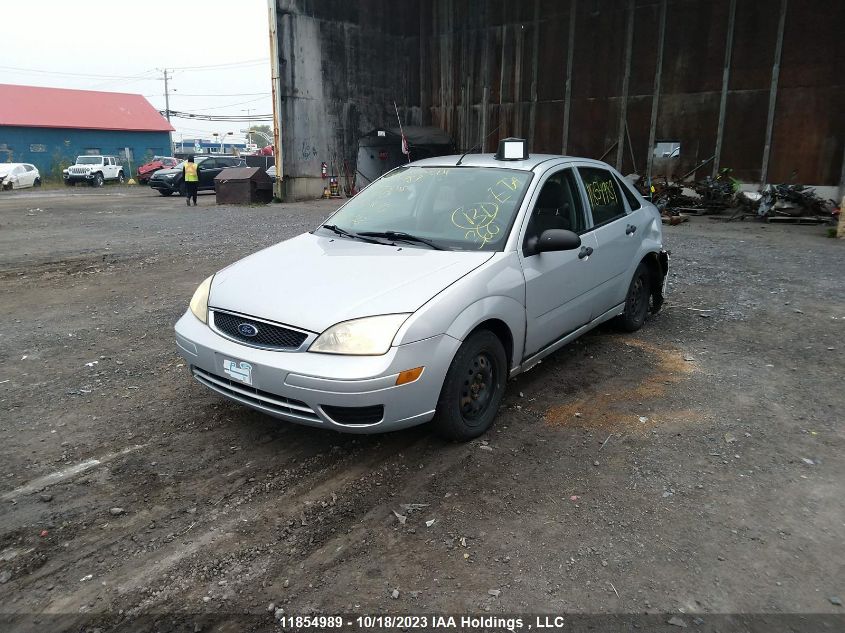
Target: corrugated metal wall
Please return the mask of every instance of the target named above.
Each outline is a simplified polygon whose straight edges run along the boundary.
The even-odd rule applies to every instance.
[[[533,151],[600,157],[611,148],[605,159],[625,171],[645,172],[651,139],[681,141],[681,172],[715,154],[721,130],[722,140],[718,166],[731,168],[743,180],[760,181],[766,168],[768,181],[798,180],[835,186],[840,183],[845,140],[845,40],[837,30],[845,23],[845,2],[817,0],[549,0],[507,1],[437,0],[421,3],[421,99],[424,121],[449,129],[461,146],[468,149],[490,134],[485,146],[490,151],[499,138],[512,135],[530,138]],[[623,150],[611,147],[621,139]],[[698,175],[712,172],[712,163]],[[626,145],[629,133],[634,153]]]
[[[376,127],[395,125],[394,99],[406,123],[437,124],[450,132],[460,148],[468,149],[481,142],[491,152],[500,137],[527,136],[533,151],[600,157],[628,172],[645,173],[654,140],[681,141],[679,173],[718,153],[718,160],[696,173],[700,178],[719,166],[732,168],[738,177],[750,182],[798,180],[819,185],[840,185],[845,147],[845,39],[838,30],[845,24],[845,0],[365,0],[277,0],[282,107],[281,120],[286,175],[319,178],[319,163],[335,156],[354,161],[356,137]]]

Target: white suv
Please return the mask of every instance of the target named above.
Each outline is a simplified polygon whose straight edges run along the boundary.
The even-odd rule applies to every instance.
[[[86,182],[95,187],[101,187],[105,181],[116,181],[122,185],[125,181],[123,167],[115,156],[86,155],[76,157],[75,164],[62,171],[65,185],[72,186],[78,182]]]

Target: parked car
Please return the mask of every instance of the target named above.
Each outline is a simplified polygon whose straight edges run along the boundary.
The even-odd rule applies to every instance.
[[[0,166],[0,189],[5,190],[26,188],[29,187],[37,187],[41,185],[41,180],[39,171],[34,165],[23,163],[2,163]]]
[[[233,156],[198,156],[194,159],[197,164],[199,182],[197,191],[214,190],[214,178],[224,169],[232,167],[242,167],[246,166],[244,159]],[[154,173],[149,182],[151,188],[155,189],[163,196],[169,196],[175,193],[184,196],[185,194],[183,163],[180,162],[177,166],[171,169],[162,169]]]
[[[137,170],[137,179],[140,184],[146,184],[155,172],[161,169],[168,168],[173,168],[181,161],[174,157],[170,157],[154,156],[151,161],[140,166]]]
[[[89,155],[76,157],[75,164],[62,171],[65,185],[72,186],[79,182],[84,182],[95,187],[100,187],[107,181],[115,181],[123,185],[125,181],[123,166],[115,156]]]
[[[528,155],[523,140],[506,139],[497,154],[430,158],[394,169],[350,199],[316,229],[253,254],[203,280],[175,328],[178,348],[198,382],[230,399],[287,421],[357,433],[394,430],[431,421],[437,433],[464,441],[484,433],[494,421],[508,379],[536,365],[541,359],[603,322],[615,319],[622,330],[635,332],[663,302],[668,268],[659,212],[610,166],[596,160],[550,155]]]

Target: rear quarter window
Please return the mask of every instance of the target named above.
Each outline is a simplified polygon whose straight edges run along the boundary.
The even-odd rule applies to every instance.
[[[630,187],[625,181],[620,179],[614,175],[614,177],[623,195],[627,200],[631,210],[634,211],[638,209],[642,206],[639,200]]]

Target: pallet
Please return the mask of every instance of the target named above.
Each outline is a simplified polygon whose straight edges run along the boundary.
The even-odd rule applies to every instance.
[[[829,218],[806,216],[771,216],[766,219],[766,223],[781,223],[788,224],[811,225],[817,225],[829,223]]]

